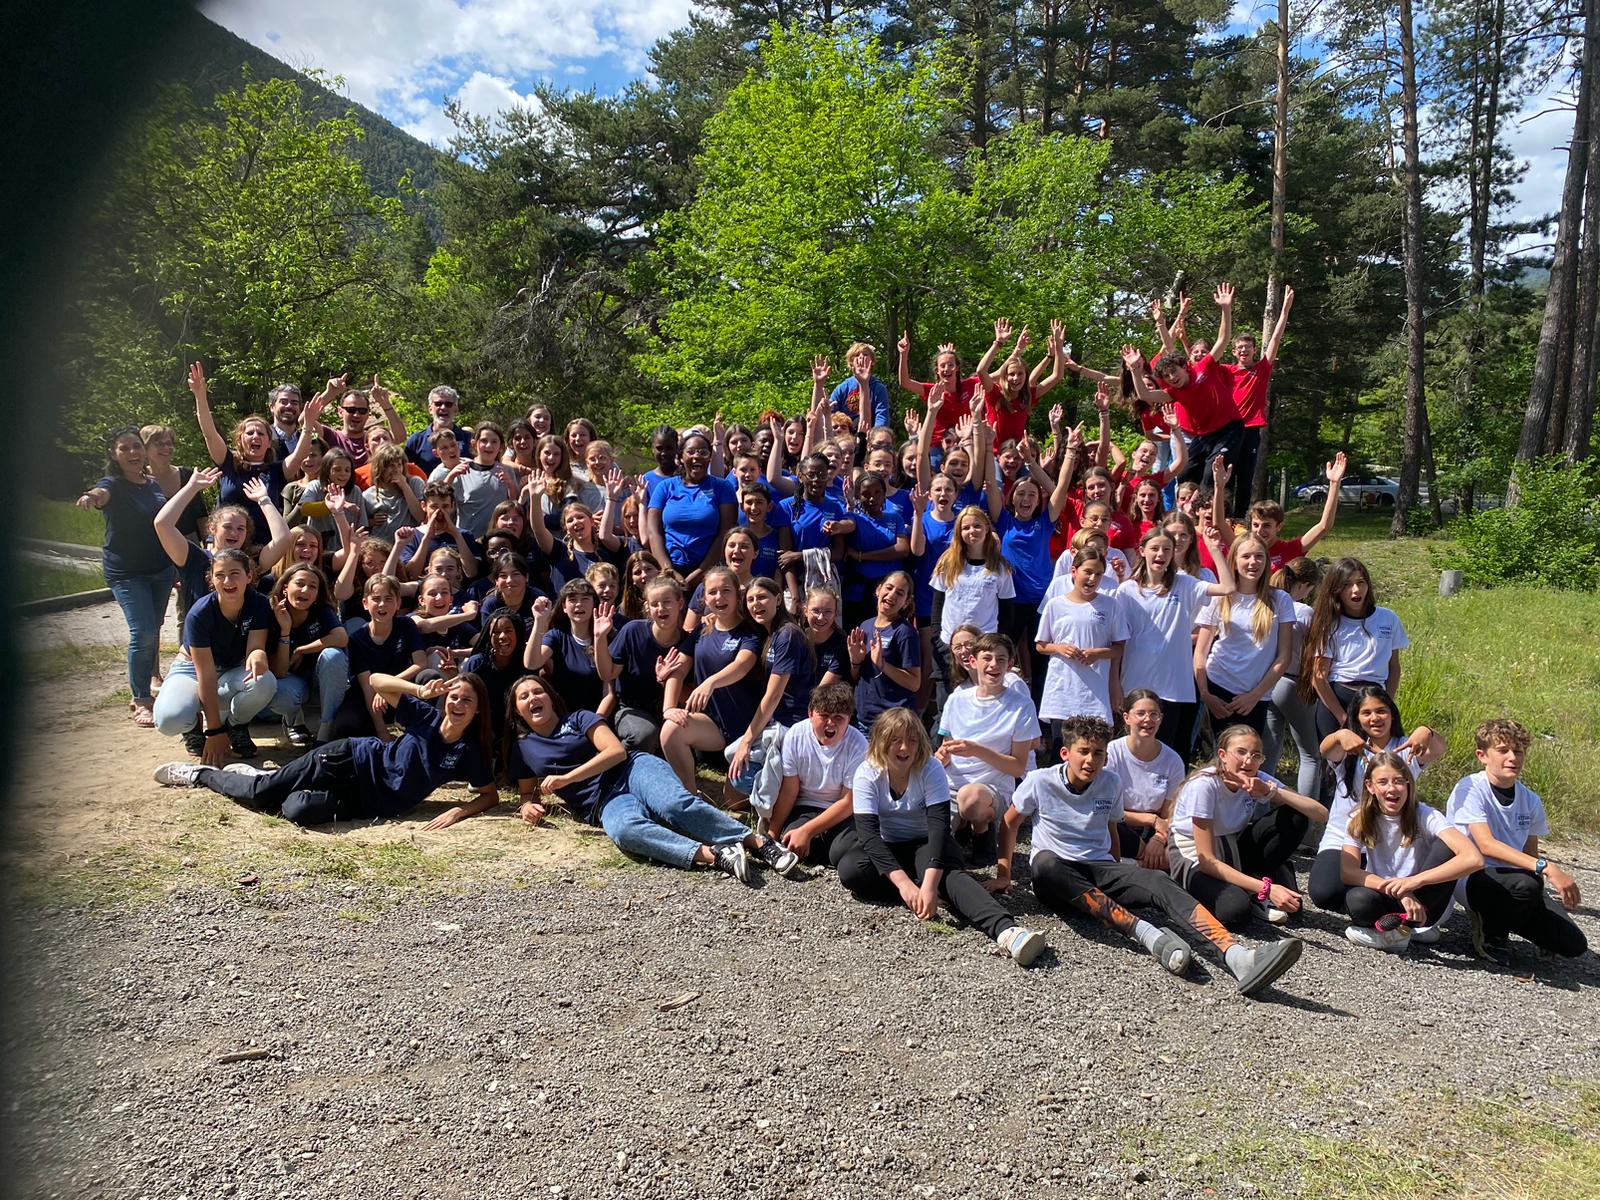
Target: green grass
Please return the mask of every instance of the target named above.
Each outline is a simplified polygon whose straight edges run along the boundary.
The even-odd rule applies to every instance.
[[[18,603],[100,589],[106,586],[99,566],[91,566],[82,570],[72,567],[28,563],[21,566],[12,576],[13,600]]]
[[[1600,595],[1517,587],[1467,591],[1445,600],[1438,596],[1439,569],[1433,553],[1449,543],[1446,536],[1389,540],[1387,514],[1342,513],[1333,533],[1312,550],[1319,559],[1353,555],[1366,563],[1373,576],[1378,603],[1395,609],[1404,623],[1412,645],[1403,655],[1398,701],[1410,724],[1427,723],[1449,740],[1449,755],[1422,775],[1421,795],[1441,807],[1457,779],[1479,769],[1473,754],[1472,732],[1487,717],[1510,716],[1522,722],[1535,736],[1523,778],[1543,798],[1557,832],[1600,833],[1600,774],[1591,769],[1596,749],[1600,747],[1600,709],[1592,701],[1600,689]],[[1285,530],[1298,533],[1315,515],[1306,510],[1290,515]]]
[[[40,539],[99,548],[104,542],[104,518],[98,511],[79,509],[72,502],[36,499],[31,501],[27,527],[29,535]]]
[[[1419,1119],[1405,1129],[1374,1132],[1365,1138],[1346,1140],[1304,1135],[1285,1146],[1281,1138],[1269,1143],[1236,1142],[1223,1156],[1229,1177],[1259,1176],[1265,1164],[1290,1162],[1287,1178],[1260,1178],[1261,1193],[1284,1200],[1454,1200],[1480,1197],[1501,1200],[1593,1200],[1600,1195],[1600,1088],[1586,1082],[1564,1085],[1552,1100],[1512,1103],[1441,1096],[1419,1099],[1410,1106]]]

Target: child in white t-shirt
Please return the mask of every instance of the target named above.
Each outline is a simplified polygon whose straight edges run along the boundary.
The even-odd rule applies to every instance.
[[[770,819],[770,828],[783,844],[806,862],[816,865],[826,862],[839,834],[849,828],[851,812],[850,783],[866,752],[866,737],[853,727],[854,691],[847,683],[835,682],[814,688],[808,702],[808,721],[794,724],[784,733],[780,747],[782,780]]]
[[[1049,659],[1040,716],[1051,721],[1078,715],[1093,715],[1110,723],[1110,687],[1116,660],[1128,635],[1123,611],[1113,594],[1099,594],[1098,587],[1107,565],[1104,557],[1086,549],[1077,556],[1073,572],[1074,590],[1050,601],[1041,616],[1035,652]]]
[[[995,889],[1009,888],[1017,835],[1023,820],[1033,817],[1031,872],[1034,891],[1041,902],[1064,917],[1071,911],[1087,912],[1105,925],[1138,940],[1167,971],[1182,975],[1191,961],[1190,947],[1176,934],[1138,918],[1124,906],[1159,909],[1167,917],[1187,925],[1212,944],[1246,995],[1254,995],[1294,965],[1304,945],[1293,938],[1251,948],[1237,941],[1216,917],[1163,873],[1119,860],[1118,822],[1124,815],[1125,782],[1105,767],[1112,728],[1097,717],[1075,716],[1062,723],[1062,766],[1031,772],[1023,781],[1001,826],[1001,846]]]
[[[1347,940],[1364,947],[1398,952],[1416,936],[1421,942],[1437,941],[1438,927],[1450,913],[1456,881],[1481,868],[1483,860],[1475,844],[1434,808],[1418,804],[1412,765],[1399,754],[1387,751],[1372,756],[1365,765],[1360,798],[1347,825],[1341,855],[1341,872],[1348,889],[1344,901],[1353,921],[1346,931]]]
[[[1168,872],[1168,832],[1176,798],[1185,776],[1185,763],[1178,753],[1157,738],[1165,717],[1163,702],[1153,690],[1139,687],[1125,694],[1121,713],[1129,734],[1112,742],[1107,750],[1107,767],[1122,780],[1124,814],[1118,829],[1122,855],[1149,869]]]
[[[1565,957],[1579,957],[1587,948],[1586,936],[1566,914],[1582,903],[1579,888],[1569,873],[1551,863],[1541,851],[1539,839],[1550,832],[1541,798],[1519,780],[1531,738],[1522,724],[1505,718],[1486,721],[1475,730],[1476,755],[1484,770],[1457,783],[1445,812],[1454,824],[1470,836],[1485,860],[1485,867],[1467,878],[1463,891],[1473,916],[1474,943],[1481,953],[1484,942],[1502,942],[1515,932],[1541,948]],[[1546,884],[1553,888],[1559,907],[1546,896]]]

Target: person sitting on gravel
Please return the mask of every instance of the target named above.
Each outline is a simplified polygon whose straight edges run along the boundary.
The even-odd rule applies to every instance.
[[[445,782],[464,781],[478,793],[473,801],[453,806],[428,822],[424,829],[439,830],[491,808],[499,801],[491,773],[491,732],[487,690],[479,677],[465,672],[449,682],[437,679],[420,684],[389,675],[373,674],[368,678],[372,690],[392,706],[392,716],[404,729],[399,738],[356,737],[332,741],[274,771],[262,771],[239,763],[222,770],[184,762],[166,763],[156,769],[155,782],[167,787],[204,787],[259,812],[275,813],[299,825],[318,825],[340,820],[393,819],[417,807]]]
[[[519,814],[528,825],[538,825],[548,813],[548,797],[559,798],[581,822],[600,825],[616,846],[628,854],[685,869],[708,865],[748,884],[751,878],[748,850],[771,869],[788,876],[800,866],[797,856],[770,837],[753,833],[744,825],[683,787],[672,767],[654,754],[629,753],[605,719],[590,711],[567,711],[564,702],[542,678],[526,675],[512,686],[510,700],[511,771],[524,798]]]
[[[1079,715],[1063,722],[1062,766],[1032,771],[1024,778],[1001,822],[999,861],[993,888],[1002,892],[1010,886],[1012,861],[1020,827],[1029,816],[1034,819],[1030,865],[1035,896],[1064,919],[1074,910],[1088,913],[1107,927],[1137,939],[1165,969],[1182,976],[1191,962],[1191,948],[1176,934],[1137,917],[1123,905],[1157,909],[1189,927],[1212,944],[1246,996],[1254,996],[1295,964],[1305,944],[1292,938],[1249,948],[1235,939],[1216,917],[1164,873],[1121,858],[1118,826],[1124,815],[1124,780],[1105,767],[1112,728],[1098,717]]]
[[[806,721],[794,723],[784,733],[781,745],[782,782],[770,818],[770,827],[787,847],[807,863],[826,864],[833,842],[850,827],[852,801],[848,787],[864,758],[867,745],[865,736],[853,726],[854,688],[838,681],[821,685],[811,692]]]
[[[903,902],[920,921],[934,919],[941,897],[962,917],[990,937],[1020,966],[1029,966],[1047,946],[1044,937],[1019,925],[976,877],[967,872],[950,828],[950,786],[944,769],[933,756],[927,731],[910,708],[896,707],[885,710],[873,723],[864,760],[854,775],[850,789],[854,819],[853,835],[835,840],[831,856],[842,883],[858,900],[871,903]]]

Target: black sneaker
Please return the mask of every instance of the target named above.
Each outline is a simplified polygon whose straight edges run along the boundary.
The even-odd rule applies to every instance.
[[[742,845],[736,843],[712,847],[713,867],[746,884],[750,883],[749,860]]]
[[[292,747],[302,749],[313,748],[316,744],[316,739],[308,727],[302,724],[288,726],[287,739]]]
[[[230,746],[233,752],[238,758],[251,759],[257,757],[258,749],[250,735],[248,727],[244,725],[238,725],[229,727],[228,735]]]
[[[193,727],[182,734],[182,739],[186,752],[190,755],[197,758],[203,755],[205,743],[201,725],[198,721]]]
[[[800,864],[798,856],[775,839],[769,836],[761,840],[756,851],[757,857],[768,867],[786,877],[791,877],[798,871]]]

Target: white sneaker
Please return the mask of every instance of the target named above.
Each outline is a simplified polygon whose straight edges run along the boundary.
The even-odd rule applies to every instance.
[[[163,787],[194,787],[199,785],[199,773],[205,768],[200,764],[185,762],[168,762],[157,767],[154,772],[154,781]]]
[[[1047,947],[1046,941],[1042,935],[1019,926],[1014,926],[1001,933],[997,939],[997,943],[1019,966],[1026,967],[1036,960]]]
[[[1174,975],[1183,975],[1189,967],[1192,955],[1190,948],[1186,942],[1170,931],[1162,930],[1149,952],[1163,968]]]
[[[1254,905],[1257,915],[1272,925],[1279,926],[1287,924],[1291,915],[1288,911],[1261,901],[1255,901]]]
[[[1391,952],[1397,952],[1404,949],[1411,940],[1412,932],[1409,926],[1402,925],[1387,932],[1353,924],[1345,930],[1346,939],[1354,944],[1370,949]]]
[[[223,766],[221,770],[228,773],[252,777],[263,776],[272,772],[243,762],[235,762]]]
[[[1411,941],[1419,944],[1432,945],[1439,942],[1442,934],[1443,921],[1424,928],[1412,929]]]

